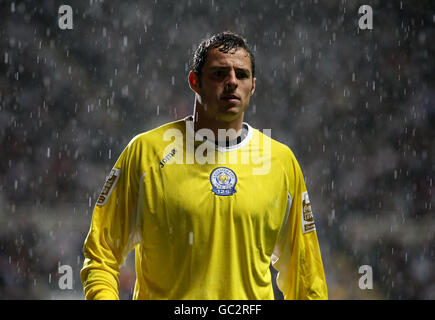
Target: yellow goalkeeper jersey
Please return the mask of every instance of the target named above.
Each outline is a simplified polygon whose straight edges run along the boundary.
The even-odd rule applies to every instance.
[[[327,299],[327,288],[311,206],[301,170],[291,149],[245,123],[247,133],[243,140],[229,147],[217,146],[205,132],[194,132],[192,118],[188,117],[141,134],[132,139],[117,160],[106,181],[94,209],[90,229],[84,244],[84,264],[80,274],[86,299],[118,299],[120,268],[131,250],[135,249],[136,280],[133,299],[274,299],[269,266],[271,262],[278,273],[277,284],[286,299]]]

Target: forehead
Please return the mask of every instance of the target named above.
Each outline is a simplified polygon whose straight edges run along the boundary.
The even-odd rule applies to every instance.
[[[212,48],[208,53],[207,58],[205,62],[204,67],[208,68],[215,67],[231,67],[233,66],[239,68],[247,69],[251,71],[251,60],[248,52],[243,48],[236,48],[230,50],[226,53],[219,51],[219,48]]]

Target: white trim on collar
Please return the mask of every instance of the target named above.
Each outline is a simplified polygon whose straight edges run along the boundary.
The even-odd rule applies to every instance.
[[[237,144],[228,147],[224,147],[216,145],[214,141],[207,140],[203,142],[212,145],[214,149],[220,152],[228,152],[236,150],[241,148],[248,144],[251,139],[253,134],[253,130],[251,126],[247,123],[243,122],[247,127],[248,131],[245,138],[240,142]],[[191,135],[195,134],[195,141],[197,136],[202,138],[202,136],[194,131],[193,118],[193,116],[188,116],[184,119],[186,123],[186,130],[189,130]],[[198,139],[198,141],[202,141],[204,139]]]

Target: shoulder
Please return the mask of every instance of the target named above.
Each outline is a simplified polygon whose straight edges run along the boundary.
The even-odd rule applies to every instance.
[[[181,119],[176,121],[170,122],[157,127],[145,132],[143,132],[137,135],[129,142],[128,146],[135,146],[143,144],[157,144],[161,143],[166,133],[170,133],[174,130],[179,130],[181,133],[185,131],[185,119]]]
[[[152,152],[154,150],[159,150],[163,147],[166,146],[171,139],[170,137],[175,135],[175,132],[182,134],[185,132],[185,119],[181,119],[176,121],[170,122],[157,127],[145,132],[140,133],[131,139],[126,148],[127,150],[134,151],[139,151],[145,148],[148,152]]]
[[[253,132],[253,137],[257,137],[256,139],[263,142],[263,146],[266,143],[270,144],[273,155],[279,158],[283,161],[295,161],[296,158],[291,148],[287,145],[271,137],[271,129],[264,129],[262,132],[258,129],[251,127]]]
[[[256,140],[263,144],[263,148],[269,143],[272,161],[275,161],[281,164],[281,165],[287,173],[295,173],[301,170],[297,159],[292,149],[287,145],[271,137],[271,129],[264,129],[262,133],[259,129],[252,128],[254,141]]]
[[[160,163],[160,158],[164,149],[171,141],[171,137],[178,133],[181,135],[185,132],[185,123],[184,119],[179,120],[167,123],[147,131],[138,134],[132,138],[125,148],[121,156],[128,162],[141,163],[144,165],[149,165],[153,163]]]

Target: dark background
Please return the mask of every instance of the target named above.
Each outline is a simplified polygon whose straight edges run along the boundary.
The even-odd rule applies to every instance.
[[[435,13],[433,1],[258,1],[191,0],[187,1],[0,1],[0,299],[84,299],[79,274],[83,262],[82,245],[88,230],[93,207],[107,175],[125,145],[136,134],[191,114],[194,97],[187,83],[190,56],[200,41],[214,33],[229,30],[243,34],[254,48],[257,64],[257,88],[245,118],[254,128],[272,128],[272,137],[290,146],[299,161],[305,176],[314,212],[331,299],[435,299],[434,233],[434,171],[435,93],[434,89]],[[121,298],[130,299],[135,275],[131,255],[121,273]],[[73,9],[73,30],[61,30],[58,26],[58,7],[68,3]],[[73,290],[60,290],[58,267],[66,264],[72,267],[74,274]],[[358,8],[366,4],[373,8],[373,30],[360,30]],[[358,285],[361,265],[370,265],[373,271],[373,290],[361,290]]]

